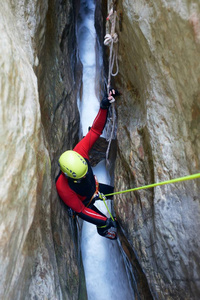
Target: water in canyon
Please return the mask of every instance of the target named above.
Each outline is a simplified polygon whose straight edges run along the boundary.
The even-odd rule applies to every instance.
[[[121,251],[117,240],[112,241],[97,235],[96,226],[87,222],[83,223],[81,242],[81,247],[88,297],[89,300],[108,300],[134,299],[133,293]],[[79,107],[81,120],[82,134],[84,135],[88,132],[88,127],[91,126],[99,108],[99,102],[96,96],[95,91],[96,56],[96,49],[95,45],[96,41],[96,33],[94,25],[94,20],[95,2],[92,0],[82,0],[79,16],[78,29],[78,42],[80,59],[83,65],[83,88],[81,101],[79,101]],[[105,162],[103,160],[93,169],[95,174],[100,182],[110,184],[110,178],[105,166]],[[106,214],[106,209],[104,205],[101,201],[97,201],[95,204],[98,208]]]

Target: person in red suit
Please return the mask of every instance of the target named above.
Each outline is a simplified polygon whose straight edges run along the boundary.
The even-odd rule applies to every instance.
[[[102,133],[106,123],[108,110],[111,103],[116,99],[113,98],[119,94],[116,90],[110,89],[109,95],[106,95],[102,100],[100,104],[100,108],[91,128],[84,138],[71,150],[66,151],[59,157],[60,172],[56,180],[56,188],[59,196],[65,204],[75,212],[82,219],[96,225],[97,227],[97,231],[100,235],[110,239],[116,239],[117,235],[116,231],[111,230],[111,226],[116,228],[116,220],[113,221],[112,218],[108,218],[101,212],[97,208],[94,204],[96,200],[98,200],[101,193],[105,194],[114,192],[112,186],[99,183],[93,173],[89,160],[89,151]]]

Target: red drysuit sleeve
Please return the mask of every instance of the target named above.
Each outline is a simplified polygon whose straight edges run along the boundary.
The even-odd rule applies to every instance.
[[[101,226],[106,225],[106,222],[107,218],[88,208],[81,202],[86,198],[76,194],[69,186],[67,178],[65,177],[63,173],[62,172],[56,183],[56,185],[57,191],[60,197],[66,205],[73,209],[74,211],[78,213],[81,218],[87,221],[96,225]]]
[[[77,152],[85,158],[89,159],[88,152],[89,154],[89,151],[102,133],[103,130],[106,122],[107,116],[107,109],[102,109],[100,108],[98,113],[89,132],[87,134],[75,147],[73,150]]]

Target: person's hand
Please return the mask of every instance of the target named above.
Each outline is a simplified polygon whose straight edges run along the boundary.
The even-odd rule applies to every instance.
[[[116,97],[120,95],[120,93],[116,90],[112,88],[109,89],[109,93],[108,95],[106,94],[102,100],[100,106],[103,109],[108,109],[112,102],[113,103],[115,100],[114,96]]]
[[[116,101],[115,100],[112,96],[109,96],[105,95],[100,104],[100,107],[103,109],[108,109],[112,102]]]
[[[112,103],[115,101],[114,94],[115,96],[115,90],[114,89],[110,89],[108,97],[109,102]]]
[[[109,96],[111,96],[116,97],[121,95],[121,93],[117,90],[113,88],[110,88],[109,91]]]
[[[106,228],[108,229],[112,227],[117,228],[117,221],[115,217],[113,222],[112,218],[107,218],[106,224]]]

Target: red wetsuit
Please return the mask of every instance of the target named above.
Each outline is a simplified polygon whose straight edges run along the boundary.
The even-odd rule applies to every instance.
[[[72,179],[68,178],[61,172],[57,180],[56,185],[57,191],[60,197],[68,207],[72,208],[81,218],[96,225],[101,226],[106,224],[107,217],[100,212],[94,205],[90,206],[91,208],[85,207],[93,195],[96,189],[95,179],[89,161],[89,152],[92,147],[102,133],[106,122],[107,116],[107,109],[102,109],[100,108],[98,113],[89,132],[87,134],[75,147],[73,150],[77,152],[85,158],[88,164],[88,172],[85,178],[81,180],[81,183],[75,183]]]

